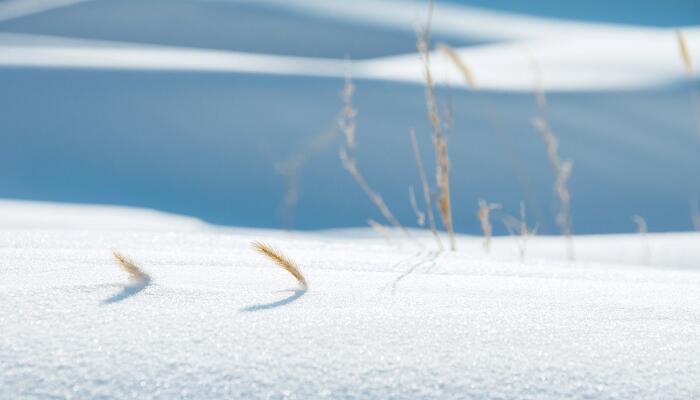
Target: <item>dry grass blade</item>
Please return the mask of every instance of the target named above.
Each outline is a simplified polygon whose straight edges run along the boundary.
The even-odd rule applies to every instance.
[[[291,260],[275,249],[267,244],[262,242],[255,242],[252,244],[254,249],[294,276],[294,277],[303,288],[308,288],[307,281],[300,271],[296,263]]]
[[[433,129],[433,141],[436,152],[436,177],[439,194],[437,204],[443,224],[447,230],[450,238],[450,247],[453,251],[456,249],[450,199],[449,170],[449,162],[447,148],[447,141],[443,136],[441,132],[442,128],[440,119],[438,115],[435,97],[433,80],[430,65],[430,35],[434,2],[431,0],[429,10],[428,21],[425,33],[421,31],[420,27],[416,27],[417,39],[417,47],[422,59],[423,66],[426,83],[426,102],[428,113]]]
[[[358,114],[352,105],[352,96],[354,92],[354,87],[349,71],[346,79],[342,97],[344,102],[344,108],[339,123],[340,128],[343,132],[345,138],[345,142],[339,153],[339,155],[343,168],[347,170],[369,198],[379,210],[383,216],[390,224],[399,229],[409,238],[412,238],[409,232],[402,225],[393,214],[381,196],[371,188],[358,166],[355,156],[356,144],[355,129],[355,116]]]
[[[693,68],[692,61],[685,36],[682,31],[678,30],[677,29],[676,34],[678,40],[679,48],[681,55],[686,71],[689,76],[693,76]]]
[[[121,269],[125,271],[129,276],[129,280],[133,282],[146,282],[151,280],[150,276],[141,270],[134,262],[115,250],[113,250],[113,254],[117,262]]]
[[[455,65],[461,73],[467,84],[472,90],[476,90],[477,88],[476,82],[473,74],[471,70],[467,65],[462,59],[456,51],[449,46],[443,43],[438,43],[437,48],[445,54]]]
[[[418,145],[414,129],[410,131],[411,142],[418,167],[423,191],[423,195],[426,207],[426,210],[431,231],[433,234],[440,250],[442,250],[443,246],[438,234],[433,210],[429,185],[425,171],[424,166]]]

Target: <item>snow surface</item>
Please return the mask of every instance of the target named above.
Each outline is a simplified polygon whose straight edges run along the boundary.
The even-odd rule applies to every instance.
[[[377,398],[646,398],[687,399],[700,397],[699,285],[700,236],[693,234],[649,235],[650,265],[644,265],[644,238],[637,235],[576,237],[578,263],[562,261],[563,243],[559,237],[533,238],[525,263],[518,262],[514,238],[496,238],[492,256],[483,255],[480,238],[459,236],[459,252],[434,253],[431,237],[416,231],[420,244],[397,239],[391,245],[367,230],[300,233],[215,227],[172,216],[135,209],[13,202],[1,202],[0,217],[0,398]],[[252,240],[265,240],[298,261],[310,284],[308,292],[299,291],[292,278],[250,249]],[[125,287],[127,277],[115,264],[109,249],[116,249],[133,258],[153,279],[146,287]]]

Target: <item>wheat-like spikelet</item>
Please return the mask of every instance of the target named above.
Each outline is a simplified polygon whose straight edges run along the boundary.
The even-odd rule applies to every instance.
[[[447,230],[450,238],[450,247],[453,251],[456,249],[450,199],[449,170],[449,162],[447,148],[447,140],[442,136],[441,129],[441,122],[438,115],[434,90],[434,85],[430,65],[430,34],[434,4],[434,0],[431,0],[429,10],[428,21],[425,33],[422,32],[419,26],[416,27],[417,39],[417,47],[420,55],[421,55],[426,83],[426,102],[428,113],[433,129],[433,141],[436,152],[436,179],[439,192],[437,203],[443,224]]]
[[[677,29],[676,34],[677,38],[681,55],[686,71],[689,76],[693,76],[693,68],[692,61],[685,36],[682,31],[678,30]]]
[[[458,68],[466,82],[469,87],[474,90],[477,89],[476,81],[473,74],[471,70],[467,65],[462,59],[456,51],[446,44],[442,43],[437,44],[437,48],[445,54],[455,65]]]
[[[497,209],[501,208],[500,204],[489,203],[482,199],[479,199],[479,207],[477,213],[477,218],[479,219],[484,237],[484,241],[483,246],[486,253],[490,253],[490,245],[492,234],[492,228],[490,220],[490,212]]]
[[[125,271],[129,276],[129,280],[133,282],[146,282],[150,280],[150,276],[141,270],[134,262],[117,251],[113,250],[113,254],[117,262],[121,269]]]
[[[252,244],[254,249],[288,272],[294,277],[303,288],[308,288],[307,282],[304,276],[303,276],[295,262],[285,256],[277,250],[265,243],[257,241]]]

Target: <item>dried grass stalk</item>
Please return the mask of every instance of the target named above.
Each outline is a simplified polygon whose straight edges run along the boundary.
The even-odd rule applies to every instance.
[[[490,212],[497,209],[501,208],[500,204],[489,203],[482,199],[479,199],[479,207],[477,213],[477,218],[479,219],[484,237],[484,240],[483,244],[484,250],[487,254],[490,253],[490,248],[492,233],[492,226],[490,220]]]
[[[304,289],[308,288],[307,281],[300,271],[296,263],[266,243],[256,241],[252,245],[254,249],[288,272],[293,276]]]
[[[649,243],[648,236],[648,231],[647,224],[644,218],[638,215],[634,215],[632,218],[633,222],[637,225],[637,231],[640,236],[643,243],[643,262],[648,265],[651,263],[651,247]]]
[[[685,36],[682,31],[676,29],[676,34],[679,46],[680,53],[688,76],[693,76],[693,66],[692,61]]]
[[[454,236],[453,222],[451,210],[449,176],[449,162],[447,148],[448,144],[441,132],[442,127],[440,119],[438,115],[435,97],[433,80],[430,67],[429,49],[430,45],[430,34],[434,2],[431,0],[429,10],[427,27],[424,34],[422,33],[420,27],[416,27],[417,35],[417,47],[422,59],[426,84],[426,102],[428,113],[433,129],[433,141],[436,152],[436,179],[439,192],[437,202],[437,206],[440,213],[443,224],[447,230],[450,238],[450,247],[453,252],[456,248]]]
[[[420,177],[421,181],[424,200],[426,206],[426,210],[431,231],[433,234],[440,250],[444,248],[437,232],[436,224],[433,211],[430,189],[421,155],[415,132],[412,128],[409,132],[411,139],[412,146],[418,167]]]
[[[460,72],[465,80],[467,84],[472,90],[476,90],[477,88],[476,82],[472,71],[455,50],[446,44],[442,43],[437,44],[437,48],[441,51],[453,62]]]
[[[344,134],[345,140],[344,146],[340,150],[339,154],[342,165],[353,177],[358,184],[369,198],[379,210],[383,216],[390,224],[399,229],[408,237],[411,238],[410,233],[404,228],[393,214],[381,196],[371,188],[358,167],[355,155],[356,144],[355,135],[355,118],[357,113],[352,104],[352,98],[354,91],[354,86],[350,75],[348,71],[345,82],[343,93],[344,108],[339,123],[340,128]]]
[[[569,179],[572,171],[573,164],[570,160],[562,161],[558,153],[558,140],[543,117],[538,117],[533,119],[533,124],[539,132],[547,148],[548,158],[556,176],[555,181],[555,192],[559,201],[559,210],[556,216],[556,222],[567,241],[567,253],[568,259],[573,261],[575,257],[573,244],[571,215],[570,211],[571,205],[571,197],[567,185]]]
[[[113,255],[115,258],[119,267],[127,273],[131,282],[139,283],[148,282],[151,278],[148,274],[143,271],[131,260],[117,251],[113,250]]]

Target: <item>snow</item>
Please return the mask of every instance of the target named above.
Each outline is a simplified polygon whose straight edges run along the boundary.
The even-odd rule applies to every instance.
[[[534,89],[533,63],[539,68],[544,88],[549,91],[594,91],[656,88],[682,81],[685,77],[675,30],[669,29],[575,22],[490,11],[465,6],[446,4],[437,7],[433,26],[436,33],[462,41],[487,40],[487,42],[461,48],[459,54],[472,71],[479,89],[530,92]],[[0,38],[0,67],[62,68],[95,70],[188,71],[344,78],[349,68],[356,79],[424,84],[422,62],[415,52],[379,57],[351,62],[342,58],[271,54],[249,51],[220,50],[101,40],[68,38],[46,35],[1,33]],[[275,7],[360,25],[367,24],[388,29],[410,30],[428,12],[423,2],[365,1],[361,4],[347,2],[306,0],[299,2],[271,2]],[[431,65],[435,76],[435,84],[466,88],[466,84],[452,61],[439,52],[434,52]],[[691,27],[683,29],[691,55],[700,52],[700,28]]]
[[[532,238],[524,265],[517,260],[515,238],[495,238],[492,257],[482,254],[480,237],[459,236],[457,252],[434,253],[431,236],[414,230],[420,244],[395,239],[391,246],[368,230],[296,232],[215,227],[180,217],[136,209],[39,203],[1,202],[0,215],[0,398],[442,398],[695,398],[700,396],[699,284],[700,237],[695,233],[648,235],[652,256],[648,266],[641,255],[645,241],[638,234],[576,237],[577,263],[562,260],[564,243],[557,237]],[[298,262],[311,285],[305,293],[296,287],[292,278],[250,249],[253,240],[267,241]],[[153,279],[143,288],[125,287],[126,277],[113,261],[110,249],[116,249],[134,259]]]

